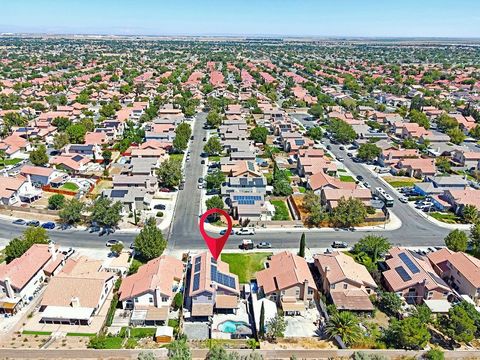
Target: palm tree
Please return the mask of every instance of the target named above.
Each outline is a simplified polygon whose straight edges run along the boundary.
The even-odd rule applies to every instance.
[[[3,169],[5,166],[6,151],[2,149],[1,151],[0,149],[0,158],[2,166]]]
[[[327,335],[331,338],[338,336],[342,339],[345,344],[348,345],[354,343],[360,339],[361,335],[361,330],[359,326],[359,321],[356,315],[353,314],[353,313],[346,311],[334,313],[329,319],[326,325],[326,331]]]
[[[463,209],[462,215],[464,220],[468,223],[472,223],[471,224],[475,223],[478,219],[478,212],[477,208],[473,205],[466,205]]]

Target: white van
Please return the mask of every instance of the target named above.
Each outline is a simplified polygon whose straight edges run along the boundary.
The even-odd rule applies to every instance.
[[[239,235],[255,235],[255,229],[253,228],[242,228],[238,230],[237,230],[236,234]]]

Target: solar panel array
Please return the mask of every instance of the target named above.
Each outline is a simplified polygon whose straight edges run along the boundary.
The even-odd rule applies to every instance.
[[[263,199],[262,198],[261,196],[253,195],[248,196],[240,195],[234,195],[233,197],[234,201],[236,201],[241,205],[254,205],[255,203],[255,201],[259,201]]]
[[[412,280],[411,276],[410,276],[402,266],[399,266],[395,268],[395,269],[398,274],[402,279],[404,282]]]
[[[418,268],[406,254],[402,252],[399,255],[400,258],[410,270],[413,274],[419,273],[420,271]]]
[[[192,291],[195,291],[199,289],[200,272],[201,266],[201,258],[200,256],[195,259],[194,275]]]
[[[217,271],[217,267],[215,265],[211,265],[211,277],[212,281],[225,286],[235,289],[235,280],[232,276],[226,275],[222,273]]]

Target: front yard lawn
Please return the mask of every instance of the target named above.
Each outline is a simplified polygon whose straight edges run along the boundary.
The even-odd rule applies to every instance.
[[[240,283],[248,283],[254,276],[256,272],[262,270],[264,267],[264,262],[266,261],[267,257],[272,255],[272,253],[253,253],[245,254],[230,253],[226,254],[221,254],[221,260],[229,264],[230,268],[230,272],[238,275]]]
[[[431,212],[433,213],[428,214],[439,221],[450,224],[462,224],[463,222],[461,218],[462,217],[460,217],[453,213],[451,213]]]
[[[285,202],[281,200],[272,200],[271,202],[273,206],[274,204],[275,210],[275,214],[273,218],[271,219],[274,221],[286,221],[290,220],[289,211]]]
[[[73,191],[75,192],[79,190],[79,188],[75,183],[69,182],[67,182],[61,186],[60,189],[69,191]]]
[[[384,177],[384,180],[388,183],[393,187],[397,188],[406,187],[413,187],[415,183],[419,182],[419,180],[414,178],[402,177]]]
[[[175,154],[170,154],[170,157],[173,161],[173,159],[177,160],[181,162],[183,161],[184,154],[182,153],[173,153]]]
[[[221,157],[217,155],[218,156],[209,156],[208,158],[210,163],[211,162],[219,162],[221,158]]]
[[[345,182],[353,182],[357,181],[351,176],[347,175],[341,175],[339,176],[340,180],[340,181]]]
[[[11,165],[15,165],[22,161],[22,159],[19,159],[15,158],[13,159],[5,159],[3,163],[2,164],[0,160],[1,166],[0,164],[0,169],[2,169],[6,166]]]

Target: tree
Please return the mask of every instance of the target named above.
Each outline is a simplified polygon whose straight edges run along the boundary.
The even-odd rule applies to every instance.
[[[332,134],[335,141],[345,144],[350,143],[356,138],[356,133],[351,125],[340,119],[334,118],[329,121],[329,128]]]
[[[471,318],[469,314],[463,307],[459,306],[454,306],[449,309],[448,316],[443,316],[440,321],[440,325],[443,333],[444,333],[448,336],[455,341],[460,342],[467,343],[473,340],[475,336],[477,329],[475,325],[475,320]]]
[[[311,211],[314,206],[320,205],[320,197],[312,191],[311,190],[307,190],[303,198],[302,205],[302,206],[307,212]]]
[[[342,227],[349,227],[357,225],[365,221],[367,214],[367,210],[364,204],[358,199],[354,198],[350,198],[346,199],[343,196],[339,201],[336,207],[333,212],[333,221],[337,226]]]
[[[216,155],[222,152],[223,148],[221,143],[218,137],[214,136],[214,137],[209,138],[207,142],[204,146],[204,152],[208,154],[209,156]]]
[[[221,185],[225,182],[226,176],[218,169],[213,172],[207,175],[205,179],[206,181],[206,185],[208,190],[215,189],[220,189]]]
[[[139,353],[137,357],[137,360],[157,360],[156,356],[150,351],[143,351]]]
[[[305,233],[302,233],[301,240],[300,238],[300,243],[298,255],[299,256],[303,258],[305,257],[305,250],[306,244]]]
[[[285,320],[283,316],[276,314],[275,317],[269,320],[266,327],[267,329],[266,335],[268,339],[275,340],[280,337],[284,337],[284,332],[286,328],[286,324]]]
[[[439,349],[431,349],[425,353],[423,357],[426,360],[444,360],[444,352]]]
[[[480,249],[480,221],[477,221],[471,226],[470,231],[470,238],[476,251],[479,251]]]
[[[365,143],[360,145],[357,155],[357,157],[363,160],[364,161],[371,161],[375,159],[381,154],[381,150],[379,147],[372,143]]]
[[[358,341],[361,337],[361,330],[359,326],[359,321],[358,317],[354,314],[350,312],[346,311],[336,312],[330,316],[325,328],[327,335],[331,338],[339,336],[346,345],[351,345]]]
[[[224,203],[221,197],[217,195],[214,196],[206,200],[205,203],[208,210],[216,208],[219,209],[224,209]],[[218,219],[219,214],[213,214],[212,216],[214,219]]]
[[[385,333],[385,339],[388,345],[392,347],[410,350],[424,349],[431,337],[427,327],[427,324],[421,323],[419,319],[415,317],[407,317],[399,321],[394,319],[393,319],[389,327]]]
[[[402,305],[402,301],[400,297],[396,293],[390,292],[380,292],[378,302],[378,307],[389,316],[393,317],[397,316],[401,309]]]
[[[83,211],[85,207],[85,204],[77,199],[73,198],[72,200],[66,201],[63,207],[59,213],[59,216],[63,223],[70,224],[74,224],[78,223],[81,219]]]
[[[253,128],[250,133],[250,139],[257,143],[261,143],[265,144],[267,140],[268,132],[267,128],[266,128],[262,126],[258,126],[254,128]]]
[[[123,250],[124,247],[122,243],[116,243],[110,247],[111,252],[117,256],[119,256]]]
[[[47,231],[43,228],[39,227],[28,227],[23,233],[22,238],[15,238],[10,241],[5,248],[5,254],[6,262],[9,263],[13,260],[21,256],[34,244],[48,244],[49,238]]]
[[[208,360],[235,360],[239,359],[239,358],[236,353],[228,352],[227,352],[225,348],[219,345],[214,345],[208,352],[205,359]]]
[[[213,128],[217,128],[221,125],[222,121],[222,119],[220,115],[217,111],[218,110],[212,109],[207,116],[207,122],[208,126]]]
[[[436,160],[436,165],[441,172],[446,173],[450,172],[451,170],[451,165],[450,160],[446,157],[438,157]]]
[[[430,129],[430,122],[426,114],[418,110],[415,109],[411,111],[409,115],[411,122],[417,123],[418,124],[426,129]]]
[[[55,134],[53,140],[53,146],[56,150],[60,150],[61,149],[66,145],[70,143],[69,137],[66,133],[62,132],[59,132]]]
[[[458,123],[456,119],[447,115],[448,114],[444,113],[440,115],[436,121],[437,121],[437,125],[439,129],[440,130],[446,132],[451,129],[458,127]]]
[[[163,162],[162,162],[157,170],[157,176],[161,184],[166,187],[171,188],[175,187],[179,185],[182,179],[182,166],[181,162],[177,159],[170,158]]]
[[[324,110],[322,105],[320,104],[314,104],[308,111],[309,114],[318,119],[319,118],[322,116],[323,116]]]
[[[324,222],[325,222],[329,219],[329,215],[325,208],[319,203],[312,206],[306,219],[306,222],[309,227],[314,227],[322,225],[320,224]]]
[[[37,149],[31,151],[29,157],[29,158],[33,165],[39,166],[43,166],[47,164],[49,159],[48,158],[47,151],[45,145],[41,144],[43,145],[38,146]]]
[[[455,144],[460,144],[464,141],[466,137],[462,130],[458,127],[448,130],[447,133],[450,137],[450,141]]]
[[[472,224],[477,222],[479,218],[478,214],[479,210],[473,205],[465,205],[462,211],[462,216],[465,222],[468,223]]]
[[[90,214],[89,221],[92,223],[96,223],[103,226],[110,227],[116,227],[118,223],[122,218],[121,214],[122,208],[122,204],[119,202],[114,202],[110,199],[105,197],[98,197],[93,204],[90,209]]]
[[[260,314],[259,323],[259,328],[258,335],[259,339],[263,339],[265,335],[265,314],[264,303],[262,302]]]
[[[84,143],[85,139],[85,135],[87,131],[85,126],[84,125],[80,123],[70,125],[66,130],[66,134],[69,136],[70,143],[77,144]]]
[[[445,244],[448,248],[449,249],[453,251],[460,251],[465,252],[467,248],[468,242],[468,237],[466,233],[458,229],[456,229],[452,231],[444,238]]]
[[[59,132],[63,132],[73,123],[68,118],[64,117],[58,117],[52,120],[52,125],[56,127]]]
[[[53,194],[48,200],[48,208],[51,210],[56,210],[60,209],[64,206],[65,202],[65,196],[61,194]]]
[[[0,149],[0,156],[1,164],[1,168],[4,168],[5,167],[6,151],[4,149]]]
[[[286,171],[284,170],[280,170],[277,165],[276,167],[275,165],[272,179],[274,188],[273,191],[274,195],[281,196],[287,196],[291,195],[293,191],[290,185],[290,180],[288,175]]]
[[[147,220],[145,225],[137,236],[134,241],[134,246],[136,251],[142,259],[148,261],[155,258],[161,256],[166,247],[167,243],[163,236],[162,232],[157,228],[156,224],[155,219],[151,218]]]
[[[380,255],[385,253],[391,248],[391,244],[389,243],[388,239],[382,236],[372,235],[367,235],[362,238],[354,245],[353,249],[353,253],[358,254],[362,252],[366,254],[371,258],[374,263],[378,262]]]
[[[167,345],[168,353],[168,358],[172,360],[190,360],[192,359],[192,355],[189,347],[187,343],[185,338],[181,338],[181,339],[176,340]]]
[[[110,162],[112,158],[112,151],[106,149],[102,151],[102,158],[103,158],[106,165],[108,165]]]
[[[191,127],[188,123],[184,122],[180,124],[179,124],[175,130],[175,138],[173,142],[173,147],[178,151],[184,151],[188,146],[188,142],[192,132]]]
[[[432,320],[432,312],[425,304],[416,306],[413,312],[412,316],[413,316],[419,319],[421,323],[430,324]]]
[[[321,128],[319,126],[316,126],[309,128],[305,134],[313,140],[317,140],[317,141],[321,140],[323,136],[323,132]]]

